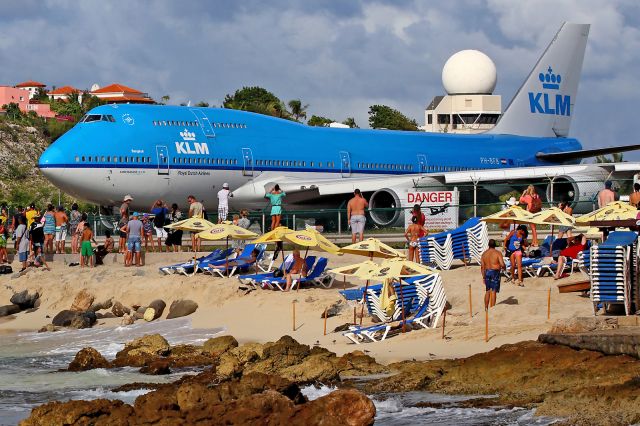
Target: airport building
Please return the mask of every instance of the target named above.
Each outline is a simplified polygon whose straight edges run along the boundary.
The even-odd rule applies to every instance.
[[[450,57],[443,67],[442,76],[443,85],[447,95],[435,96],[426,108],[425,115],[425,125],[421,128],[427,132],[446,133],[481,133],[493,128],[501,114],[501,96],[493,94],[497,80],[497,74],[495,65],[491,59],[483,53],[476,50],[463,50]]]

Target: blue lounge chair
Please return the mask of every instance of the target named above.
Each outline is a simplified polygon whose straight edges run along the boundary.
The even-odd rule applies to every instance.
[[[193,258],[189,261],[159,268],[159,271],[165,274],[170,274],[177,273],[187,275],[191,275],[202,270],[200,265],[206,265],[211,261],[223,259],[233,253],[233,249],[224,250],[216,249],[210,253],[199,258],[194,263]]]
[[[261,260],[265,253],[266,245],[262,244],[257,245],[253,244],[246,245],[241,255],[233,259],[221,259],[216,261],[210,262],[208,266],[203,268],[203,272],[218,275],[223,278],[226,272],[230,278],[232,276],[238,271],[247,271],[250,267],[255,265]],[[255,249],[259,250],[255,260],[251,259],[250,254]]]
[[[276,278],[271,278],[263,279],[261,282],[263,288],[273,289],[271,290],[277,289],[284,292],[286,285],[286,277],[278,277]],[[307,256],[305,259],[307,274],[309,275],[313,272],[314,268],[313,266],[315,262],[316,256]],[[291,288],[292,289],[296,286],[297,280],[293,280]],[[318,262],[320,262],[321,258]]]
[[[256,288],[261,287],[260,283],[264,280],[279,278],[275,276],[275,271],[270,272],[258,273],[242,275],[238,276],[239,281],[243,284],[248,284],[253,286]],[[287,257],[276,270],[280,270],[287,273],[293,264],[292,260],[292,256],[290,253]],[[315,256],[307,256],[312,257],[315,261]]]

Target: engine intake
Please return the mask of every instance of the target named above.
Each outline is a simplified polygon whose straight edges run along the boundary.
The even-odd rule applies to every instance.
[[[401,218],[401,210],[398,210],[401,206],[400,198],[396,192],[388,188],[383,188],[374,192],[369,199],[370,217],[375,224],[379,226],[389,226],[397,224]]]

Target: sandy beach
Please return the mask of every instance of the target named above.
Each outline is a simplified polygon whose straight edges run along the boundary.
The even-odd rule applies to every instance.
[[[306,288],[288,293],[266,290],[240,291],[237,278],[218,278],[199,274],[190,277],[182,275],[162,275],[157,268],[187,259],[190,254],[148,254],[145,266],[138,268],[124,268],[121,255],[108,255],[104,265],[92,269],[66,266],[60,258],[50,263],[52,270],[33,269],[19,278],[5,275],[0,292],[0,301],[7,305],[13,292],[27,289],[41,292],[41,306],[33,313],[22,312],[0,322],[0,333],[22,330],[36,330],[49,323],[59,311],[70,308],[76,294],[82,289],[89,291],[99,303],[112,297],[126,306],[137,305],[145,306],[155,299],[162,299],[169,305],[176,299],[191,299],[198,303],[199,309],[190,316],[194,328],[225,327],[227,333],[236,337],[241,343],[274,341],[287,333],[302,343],[312,345],[317,343],[340,355],[357,349],[364,350],[379,361],[385,363],[408,359],[458,358],[487,351],[504,344],[536,339],[539,334],[547,331],[555,320],[592,314],[591,302],[577,293],[559,294],[555,284],[580,278],[580,272],[558,282],[549,277],[526,279],[524,288],[503,282],[496,307],[490,310],[489,342],[484,341],[485,318],[483,304],[484,286],[481,282],[479,265],[465,266],[459,263],[450,270],[441,272],[448,301],[452,307],[447,313],[445,335],[442,340],[441,320],[437,329],[419,330],[391,337],[382,342],[354,346],[340,333],[332,332],[336,327],[353,321],[353,305],[327,320],[327,336],[323,335],[323,310],[341,299],[338,289],[362,286],[364,282],[347,279],[346,285],[339,276],[331,289]],[[359,262],[364,258],[351,255],[337,256],[329,255],[331,267]],[[120,324],[121,318],[105,318],[98,321],[97,326],[114,326]],[[547,321],[547,290],[551,288],[551,319]],[[469,284],[472,290],[473,315],[469,316]],[[292,328],[292,305],[296,305],[296,330]],[[158,321],[163,321],[168,309]],[[371,322],[366,316],[363,323]]]

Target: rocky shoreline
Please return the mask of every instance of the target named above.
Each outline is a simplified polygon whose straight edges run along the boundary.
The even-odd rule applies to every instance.
[[[138,398],[133,405],[103,399],[91,401],[50,402],[34,409],[30,417],[22,422],[23,426],[57,424],[258,424],[333,424],[368,425],[374,422],[375,406],[366,395],[413,391],[498,396],[468,400],[457,406],[489,408],[517,406],[537,409],[536,414],[564,418],[567,424],[598,425],[632,424],[640,421],[637,403],[640,398],[640,360],[626,356],[606,356],[601,353],[530,341],[509,345],[463,359],[423,361],[405,361],[384,366],[362,352],[356,351],[339,357],[324,348],[304,345],[287,336],[265,344],[252,343],[241,345],[230,335],[209,339],[203,346],[185,345],[170,346],[161,335],[148,335],[130,342],[110,362],[92,348],[81,349],[69,366],[68,371],[81,371],[94,368],[137,367],[144,374],[164,374],[186,367],[200,367],[202,372],[185,376],[170,384],[129,384],[113,390],[154,389]],[[309,402],[299,390],[302,385],[319,383],[339,385],[340,390]],[[380,375],[385,377],[356,382],[345,377]]]

